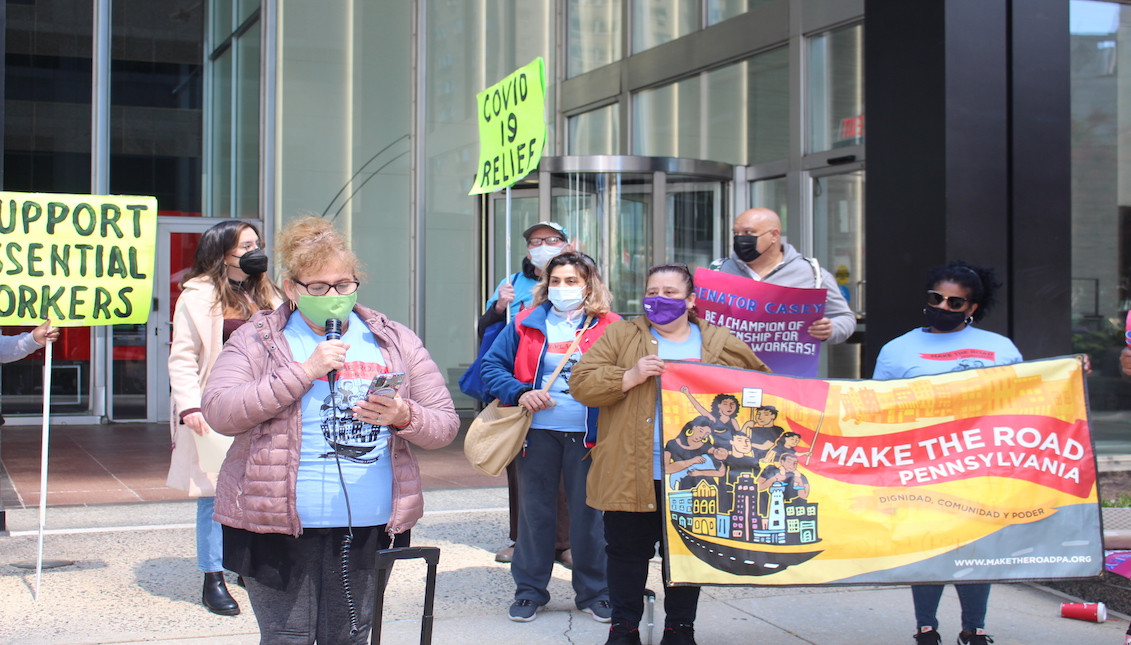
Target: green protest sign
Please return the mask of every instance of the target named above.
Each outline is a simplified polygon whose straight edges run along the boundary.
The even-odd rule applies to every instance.
[[[37,325],[48,317],[57,328],[121,324],[144,324],[149,316],[153,293],[157,220],[157,200],[153,197],[0,192],[0,322],[4,325]]]
[[[509,187],[524,177],[535,168],[542,154],[546,135],[544,115],[545,89],[546,84],[544,60],[540,57],[529,64],[517,70],[498,83],[477,94],[477,107],[479,114],[480,160],[475,181],[469,195],[488,193]]]

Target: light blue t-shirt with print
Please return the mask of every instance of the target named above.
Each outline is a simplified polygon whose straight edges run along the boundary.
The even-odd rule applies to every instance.
[[[346,497],[347,493],[354,526],[378,526],[388,522],[392,503],[392,472],[388,427],[363,423],[353,417],[352,407],[366,395],[373,376],[388,371],[374,336],[359,316],[351,312],[342,340],[348,347],[345,364],[337,372],[335,394],[332,399],[327,377],[319,378],[301,400],[303,430],[296,488],[296,503],[302,526],[309,528],[345,527],[348,523]],[[326,337],[313,332],[296,310],[283,330],[295,361],[304,362]],[[339,460],[342,473],[340,480],[338,469]]]
[[[702,333],[696,324],[690,323],[691,333],[688,338],[681,342],[674,342],[662,337],[655,328],[651,328],[651,332],[658,345],[656,354],[663,360],[701,360],[702,346]],[[663,475],[662,455],[663,451],[662,432],[663,415],[659,395],[657,399],[654,420],[653,459],[653,471],[655,480],[661,479]]]
[[[872,379],[883,380],[915,377],[996,365],[1006,365],[1023,361],[1021,354],[1008,337],[967,325],[959,331],[944,333],[929,332],[924,328],[916,328],[882,346]]]
[[[581,359],[581,353],[577,350],[570,356],[566,358],[565,353],[573,343],[575,336],[580,331],[577,327],[584,318],[578,310],[571,320],[563,316],[552,307],[546,315],[546,328],[547,348],[540,370],[542,387],[565,358],[567,362],[548,391],[555,406],[536,412],[532,418],[531,427],[566,432],[586,432],[587,409],[570,395],[569,382],[573,366]]]
[[[514,300],[509,304],[511,319],[518,315],[522,310],[530,307],[533,300],[533,288],[538,284],[540,280],[528,278],[521,271],[504,278],[498,285],[485,305],[484,311],[490,310],[499,298],[499,291],[504,284],[511,283],[514,288]]]

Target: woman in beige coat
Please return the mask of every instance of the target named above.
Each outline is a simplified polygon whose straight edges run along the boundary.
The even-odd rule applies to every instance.
[[[169,368],[173,409],[172,424],[173,451],[167,485],[197,497],[197,549],[198,567],[204,574],[202,602],[210,611],[223,615],[239,614],[239,606],[229,593],[224,582],[222,562],[222,532],[219,524],[213,520],[216,476],[231,439],[212,432],[200,411],[203,386],[227,337],[257,311],[277,307],[282,301],[281,292],[266,274],[267,257],[262,249],[258,229],[245,222],[230,220],[216,225],[204,233],[196,250],[193,265],[181,282],[181,293],[175,310]]]

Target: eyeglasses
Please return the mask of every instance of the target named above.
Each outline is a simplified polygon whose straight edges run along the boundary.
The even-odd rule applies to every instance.
[[[305,288],[312,296],[322,296],[327,294],[332,287],[339,295],[348,295],[354,293],[358,288],[360,283],[357,281],[352,281],[342,282],[331,285],[324,282],[316,282],[308,284],[299,281],[292,278],[295,283]]]
[[[548,244],[552,246],[557,246],[564,243],[565,239],[560,236],[548,236],[546,237],[532,237],[527,239],[527,247],[532,248],[540,246],[544,244]]]
[[[927,290],[927,303],[931,306],[939,306],[945,301],[950,309],[957,310],[964,308],[968,302],[967,298],[955,296],[946,296],[934,290]]]

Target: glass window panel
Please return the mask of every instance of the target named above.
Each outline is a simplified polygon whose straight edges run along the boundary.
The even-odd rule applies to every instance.
[[[202,210],[203,111],[203,46],[204,14],[202,6],[188,7],[171,15],[165,12],[139,11],[130,3],[117,3],[112,7],[111,86],[111,155],[109,189],[114,194],[155,195],[160,214],[199,216]]]
[[[634,127],[636,131],[634,139],[634,153],[642,156],[698,157],[699,143],[705,133],[706,123],[701,119],[700,76],[695,76],[653,89],[641,91],[634,97]]]
[[[479,135],[475,94],[540,55],[546,60],[548,106],[555,105],[555,74],[557,58],[553,37],[558,31],[556,3],[521,0],[432,0],[418,4],[426,14],[428,48],[424,54],[427,71],[423,89],[427,121],[418,127],[427,155],[416,162],[424,183],[424,251],[420,256],[424,277],[424,330],[430,353],[445,374],[457,408],[471,408],[475,403],[457,390],[458,377],[475,356],[475,324],[484,302],[478,273],[470,269],[483,262],[492,267],[497,258],[481,258],[479,239],[490,230],[479,231],[486,219],[478,205],[488,201],[468,198],[479,155]],[[596,47],[596,41],[619,44],[619,3],[581,3],[590,17],[599,16],[606,20],[596,33],[589,22],[575,23],[568,40],[574,56],[581,54],[576,46]],[[554,154],[554,122],[550,118],[545,156]],[[407,105],[403,98],[412,92],[407,86],[403,95],[389,98]],[[610,29],[618,30],[613,38],[606,35]],[[608,50],[619,58],[619,49]],[[578,17],[570,4],[571,17]]]
[[[638,53],[688,34],[700,28],[699,8],[700,0],[632,0],[631,10],[632,16],[632,25],[633,53]]]
[[[707,25],[712,25],[737,16],[757,7],[775,1],[773,0],[708,0],[707,5]]]
[[[725,199],[721,182],[705,182],[669,174],[666,185],[666,209],[671,224],[667,233],[667,252],[665,257],[675,262],[687,264],[694,271],[695,267],[706,267],[722,254],[720,224],[728,219],[725,213]]]
[[[211,212],[207,214],[214,217],[232,217],[231,197],[232,193],[232,138],[233,134],[232,113],[232,76],[233,48],[228,48],[221,56],[211,62],[210,139],[210,172],[208,177],[210,184],[210,202]]]
[[[261,0],[239,0],[237,23],[241,24],[251,16],[254,12],[260,8],[261,4]]]
[[[787,47],[780,47],[733,64],[722,67],[660,87],[639,92],[633,103],[635,118],[634,154],[649,156],[668,156],[715,160],[740,165],[784,158],[788,156],[789,136],[789,71]]]
[[[568,52],[567,65],[567,77],[573,77],[622,59],[622,42],[621,25],[622,15],[621,0],[569,0],[567,11],[568,28],[567,43]]]
[[[862,303],[865,280],[863,253],[866,245],[863,235],[865,176],[863,170],[851,173],[813,179],[813,212],[815,257],[823,267],[833,274],[849,306],[861,317],[864,313]],[[861,343],[845,343],[837,345],[825,345],[821,358],[827,376],[831,378],[861,378]]]
[[[237,26],[234,22],[234,0],[209,0],[208,5],[208,12],[210,17],[211,33],[211,47],[217,47],[231,35]]]
[[[790,113],[789,70],[788,47],[780,47],[752,57],[742,63],[746,69],[747,88],[746,99],[747,131],[746,138],[748,147],[746,163],[756,163],[787,158],[789,154],[790,135],[789,120]]]
[[[1093,373],[1088,379],[1093,434],[1098,454],[1131,453],[1131,389],[1120,377],[1119,354],[1124,345],[1125,319],[1131,304],[1131,92],[1131,69],[1126,52],[1131,50],[1131,7],[1113,3],[1074,0],[1070,4],[1070,39],[1072,158],[1072,299],[1073,351],[1090,354]]]
[[[777,213],[782,221],[782,233],[786,235],[786,225],[788,221],[787,190],[787,179],[782,177],[754,181],[750,183],[750,203],[749,208],[767,208]]]
[[[601,269],[602,275],[613,296],[613,309],[620,314],[640,314],[646,275],[652,259],[652,175],[581,173],[553,177],[553,196],[551,202],[552,220],[563,224],[574,238],[578,250],[593,257]]]
[[[539,222],[539,201],[536,193],[529,191],[520,191],[529,196],[518,196],[513,193],[520,192],[512,189],[511,210],[511,261],[510,274],[522,271],[522,260],[526,257],[527,251],[522,233],[528,227]],[[506,202],[504,193],[492,193],[490,197],[493,209],[493,232],[492,241],[495,251],[492,258],[493,268],[490,285],[492,289],[508,274],[506,268]],[[572,236],[575,233],[567,228],[567,232]]]
[[[865,135],[864,118],[863,26],[858,24],[814,36],[809,40],[808,61],[808,98],[809,102],[808,151],[814,152],[863,143]]]
[[[619,145],[619,104],[613,104],[568,118],[568,132],[569,136],[567,155],[618,155]]]
[[[58,0],[50,3],[7,3],[5,16],[4,141],[3,186],[5,190],[31,192],[86,193],[90,192],[91,158],[91,44],[93,17],[91,0]],[[52,388],[51,413],[89,413],[91,328],[64,328],[53,348]],[[43,397],[43,349],[20,360],[0,365],[0,406],[5,414],[42,414]],[[1,334],[16,335],[33,327],[0,327]]]
[[[260,23],[257,23],[240,36],[235,44],[237,67],[236,81],[237,103],[236,144],[236,216],[246,218],[257,218],[259,214],[259,187],[260,53]]]

